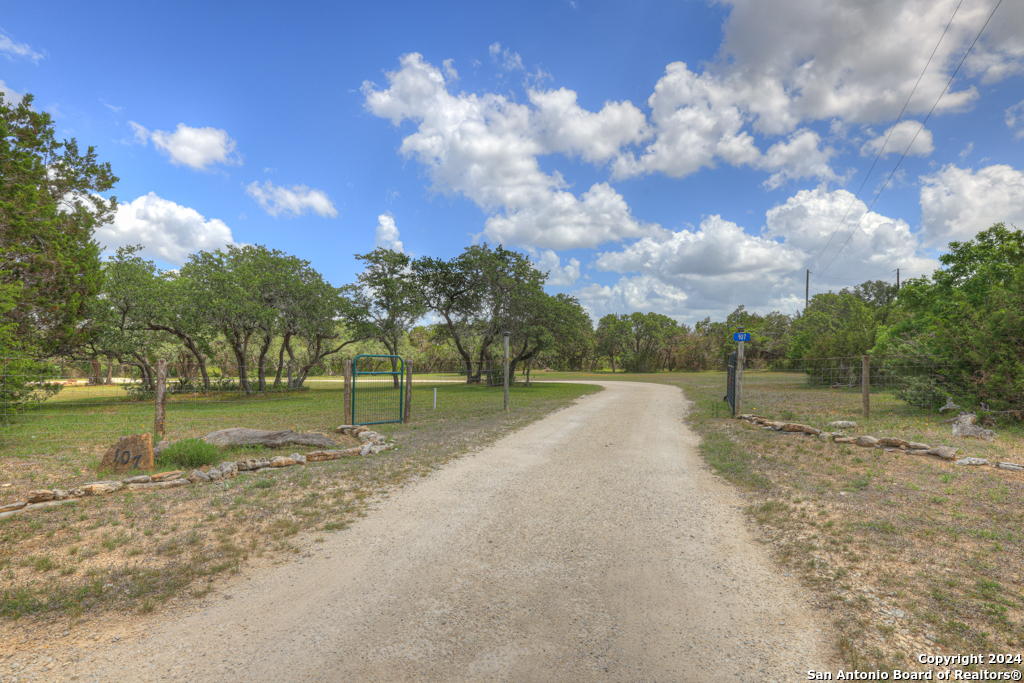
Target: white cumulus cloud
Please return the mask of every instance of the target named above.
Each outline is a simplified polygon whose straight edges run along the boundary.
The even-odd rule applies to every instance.
[[[575,283],[580,277],[580,261],[575,258],[570,258],[566,265],[562,267],[560,257],[552,250],[543,250],[537,257],[536,253],[530,257],[535,268],[542,272],[548,272],[546,284],[556,286],[569,286]]]
[[[180,122],[174,132],[155,130],[151,131],[134,121],[129,121],[137,142],[144,144],[151,139],[155,148],[168,155],[172,164],[187,166],[195,170],[204,170],[212,164],[241,165],[241,159],[234,153],[237,143],[224,130],[211,127],[195,128]]]
[[[382,214],[378,216],[378,224],[375,230],[375,236],[374,247],[381,247],[398,252],[404,252],[404,247],[399,238],[400,234],[393,217],[388,214]]]
[[[909,147],[908,155],[926,157],[934,151],[933,137],[931,131],[922,127],[920,122],[912,120],[905,120],[890,128],[880,135],[864,143],[860,151],[861,155],[866,156],[876,155],[882,150],[882,159],[891,154],[903,154]]]
[[[1014,131],[1014,135],[1016,139],[1020,139],[1024,138],[1024,99],[1022,101],[1013,106],[1006,109],[1005,114],[1005,119],[1007,127]]]
[[[289,187],[278,186],[267,180],[261,186],[257,180],[246,186],[246,193],[257,201],[260,207],[273,217],[277,217],[282,214],[297,216],[312,212],[324,217],[336,217],[339,213],[325,192],[305,185],[296,185]]]
[[[15,106],[19,104],[25,93],[19,93],[11,88],[2,80],[0,80],[0,93],[2,93],[6,102],[10,106]]]
[[[940,247],[950,241],[971,239],[979,232],[998,222],[1024,227],[1024,172],[1004,164],[988,166],[977,171],[949,164],[933,174],[921,178],[920,200],[925,241],[930,246]]]
[[[121,246],[140,244],[144,246],[146,255],[174,265],[182,265],[189,254],[202,250],[211,250],[234,244],[231,229],[220,219],[208,219],[194,209],[180,205],[150,192],[130,202],[119,205],[113,222],[96,230],[95,236],[105,251],[112,251]]]
[[[387,74],[390,88],[379,90],[369,81],[362,84],[367,107],[373,114],[390,120],[396,126],[407,119],[418,123],[417,130],[404,138],[400,150],[403,155],[415,158],[428,169],[435,191],[462,194],[492,215],[485,222],[484,236],[501,243],[555,249],[595,246],[604,242],[645,235],[657,228],[635,219],[622,196],[606,183],[595,183],[578,198],[558,172],[547,174],[540,169],[537,156],[553,152],[552,144],[596,159],[607,155],[608,145],[557,131],[549,133],[544,126],[558,118],[550,101],[544,99],[547,118],[537,118],[533,108],[494,94],[450,94],[442,71],[425,61],[419,53],[402,56],[400,69]],[[605,109],[608,113],[588,120],[599,136],[606,130],[622,131],[615,118],[630,118],[629,112]],[[573,112],[574,98],[562,96],[561,110]]]

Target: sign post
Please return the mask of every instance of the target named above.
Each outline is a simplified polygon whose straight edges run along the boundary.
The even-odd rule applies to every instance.
[[[745,332],[743,326],[739,326],[737,331],[734,335],[734,340],[738,342],[736,363],[735,386],[734,413],[736,415],[742,414],[742,376],[744,361],[744,342],[750,341],[750,334]]]
[[[504,354],[504,370],[503,374],[504,382],[504,411],[509,411],[509,338],[511,333],[507,331],[503,332]]]

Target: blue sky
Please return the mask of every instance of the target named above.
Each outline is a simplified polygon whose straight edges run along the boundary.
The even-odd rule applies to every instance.
[[[450,257],[480,239],[525,251],[551,275],[549,290],[573,293],[595,315],[652,309],[684,321],[723,316],[735,307],[792,312],[802,307],[805,268],[812,269],[812,293],[872,279],[929,273],[948,241],[967,239],[997,221],[1024,225],[1024,3],[1004,1],[924,128],[920,126],[998,0],[854,2],[739,0],[732,2],[620,3],[577,1],[486,6],[480,3],[246,5],[110,3],[97,12],[78,3],[19,3],[0,13],[0,84],[7,98],[35,94],[37,108],[53,113],[59,134],[93,145],[121,179],[114,192],[122,205],[114,224],[96,233],[105,248],[140,242],[163,267],[176,267],[192,252],[235,243],[261,243],[306,258],[336,286],[352,281],[360,266],[352,256],[384,245],[414,254]],[[870,178],[865,175],[920,77],[920,83]],[[909,147],[900,169],[868,213],[880,185]]]

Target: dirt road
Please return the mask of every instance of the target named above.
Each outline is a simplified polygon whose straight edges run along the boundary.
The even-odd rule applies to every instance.
[[[78,681],[733,681],[800,681],[807,669],[828,669],[830,652],[793,579],[781,574],[746,530],[738,499],[729,486],[708,472],[696,453],[697,439],[682,422],[686,401],[677,387],[609,381],[604,390],[420,481],[375,504],[368,517],[344,532],[329,535],[309,558],[289,565],[246,571],[216,600],[183,614],[158,616],[145,638],[100,646],[93,661],[78,664]]]

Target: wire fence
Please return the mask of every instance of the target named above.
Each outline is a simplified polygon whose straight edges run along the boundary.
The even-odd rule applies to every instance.
[[[120,436],[154,431],[156,424],[157,364],[104,364],[5,357],[0,380],[0,454],[28,454],[55,451],[77,446],[106,447]],[[344,422],[343,407],[344,380],[340,377],[303,377],[292,363],[265,363],[262,370],[209,368],[205,379],[192,363],[167,363],[164,427],[167,439],[198,437],[225,427],[243,427],[273,430],[291,429],[313,431],[332,429]]]
[[[411,364],[413,376],[419,381],[458,382],[488,386],[502,386],[502,374],[503,366],[502,361],[486,360],[476,360],[468,362],[463,359],[433,359],[429,362]]]
[[[787,360],[777,360],[757,367],[755,363],[745,362],[743,374],[744,412],[748,412],[758,404],[787,393],[804,395],[843,406],[845,413],[861,412],[867,400],[871,410],[891,414],[937,414],[949,405],[954,415],[961,406],[965,410],[974,408],[971,387],[957,366],[946,361],[920,356],[867,357],[867,391],[865,396],[865,356],[847,357]]]

